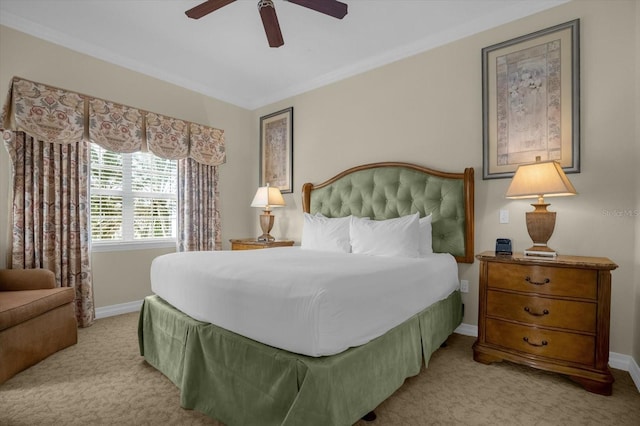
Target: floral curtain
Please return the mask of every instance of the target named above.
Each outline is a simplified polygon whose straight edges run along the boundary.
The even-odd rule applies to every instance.
[[[225,159],[224,140],[224,133],[220,130],[191,123],[189,130],[191,143],[189,157],[178,161],[178,251],[211,250],[221,250],[221,225],[219,209],[218,165],[223,164]]]
[[[220,248],[220,217],[218,207],[218,166],[226,161],[224,145],[224,131],[149,112],[19,78],[14,76],[2,114],[0,125],[14,167],[13,201],[12,205],[13,225],[12,268],[44,267],[54,271],[59,285],[76,287],[76,311],[80,326],[90,325],[95,317],[89,251],[90,208],[89,193],[90,141],[116,152],[134,152],[148,149],[159,157],[179,160],[179,230],[178,249],[183,250],[211,250]]]
[[[9,100],[3,109],[3,123],[16,131],[4,131],[3,136],[13,164],[13,199],[10,211],[13,219],[11,258],[11,268],[46,268],[54,272],[58,286],[74,287],[76,291],[76,316],[81,327],[91,325],[95,316],[89,250],[89,214],[88,169],[90,161],[89,146],[84,139],[85,102],[83,97],[75,93],[20,79],[14,79],[9,95]]]
[[[186,251],[221,250],[221,226],[219,210],[218,170],[217,166],[211,166],[199,163],[191,158],[178,160],[178,251]]]
[[[43,268],[54,271],[58,287],[75,287],[76,295],[75,302],[77,319],[80,326],[85,327],[93,323],[95,315],[89,249],[89,201],[87,168],[90,160],[89,142],[83,141],[65,144],[41,141],[20,131],[4,131],[4,140],[12,161],[14,170],[12,213],[13,220],[11,258],[11,267],[20,269]]]

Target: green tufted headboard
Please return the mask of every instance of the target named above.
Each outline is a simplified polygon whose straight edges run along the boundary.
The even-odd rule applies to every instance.
[[[303,211],[314,214],[318,212],[328,217],[342,217],[352,215],[379,220],[398,217],[419,212],[421,217],[432,214],[432,240],[434,252],[448,252],[455,256],[457,262],[474,263],[474,168],[466,168],[463,173],[452,173],[442,172],[407,163],[395,162],[386,162],[358,166],[347,170],[323,183],[316,185],[309,183],[302,185]]]

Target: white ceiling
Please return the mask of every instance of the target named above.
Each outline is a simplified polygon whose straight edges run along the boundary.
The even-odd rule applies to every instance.
[[[339,20],[282,0],[274,0],[285,43],[281,48],[269,48],[257,8],[257,0],[239,0],[198,20],[188,19],[184,12],[204,0],[0,0],[0,24],[10,27],[69,48],[248,109],[254,109],[473,34],[563,3],[569,0],[341,0],[348,4],[348,16]]]

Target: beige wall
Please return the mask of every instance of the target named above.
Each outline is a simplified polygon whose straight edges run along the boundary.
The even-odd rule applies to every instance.
[[[549,244],[562,253],[611,257],[620,267],[613,274],[611,322],[611,350],[623,354],[633,354],[634,318],[638,318],[638,286],[637,264],[640,254],[634,230],[640,220],[637,215],[614,215],[618,211],[631,211],[638,206],[638,150],[639,136],[636,123],[640,110],[635,102],[634,82],[638,81],[636,36],[638,3],[634,1],[576,1],[345,80],[256,110],[255,117],[289,106],[294,106],[294,180],[296,191],[287,198],[288,207],[278,210],[274,235],[299,239],[301,231],[300,187],[306,181],[318,183],[349,167],[370,162],[394,160],[407,161],[450,171],[460,171],[468,165],[476,169],[476,251],[492,250],[497,237],[511,237],[516,250],[522,250],[530,244],[524,220],[525,212],[532,209],[528,202],[504,199],[509,179],[482,180],[482,120],[480,51],[484,47],[577,18],[581,20],[582,119],[581,128],[582,173],[569,175],[579,193],[577,197],[551,198],[552,209],[558,212],[556,230]],[[470,292],[463,297],[466,308],[464,323],[477,324],[478,264],[460,266],[460,278],[470,280]],[[498,224],[499,209],[509,209],[511,224]]]
[[[638,79],[638,2],[621,0],[613,1],[576,1],[313,91],[250,112],[41,41],[0,26],[0,93],[6,93],[9,78],[15,75],[226,129],[229,162],[221,168],[223,240],[258,233],[255,209],[247,208],[257,182],[258,117],[288,106],[294,106],[294,194],[286,195],[287,207],[276,211],[275,236],[301,240],[300,187],[305,181],[320,182],[348,167],[374,161],[408,161],[455,172],[472,165],[476,170],[476,251],[492,249],[497,237],[511,237],[518,251],[530,243],[524,224],[524,213],[532,208],[524,201],[505,200],[508,179],[482,181],[482,123],[480,51],[483,47],[576,18],[581,18],[582,122],[581,127],[582,173],[569,175],[580,195],[573,197],[551,199],[553,210],[558,211],[558,222],[550,245],[563,253],[608,256],[621,266],[613,274],[611,351],[633,355],[640,364],[640,333],[638,324],[640,317],[640,216],[605,214],[639,207],[640,171],[636,171],[640,157],[638,89],[633,88]],[[96,286],[96,307],[105,306],[139,299],[148,292],[148,282],[140,283],[148,273],[148,264],[157,251],[97,254],[93,255]],[[477,324],[478,263],[460,266],[460,278],[470,280],[470,292],[463,296],[466,308],[464,323]],[[8,159],[5,150],[0,148],[0,200],[8,197]],[[7,230],[0,227],[0,266],[6,256]],[[498,210],[509,209],[512,223],[498,225]],[[0,208],[0,224],[7,223],[6,211]]]
[[[245,235],[253,223],[252,209],[248,208],[258,177],[244,171],[257,165],[256,140],[251,129],[254,124],[253,115],[249,111],[93,58],[52,44],[0,25],[0,91],[3,103],[12,77],[17,76],[179,118],[224,129],[227,149],[227,163],[220,167],[221,209],[225,247],[229,238]],[[92,255],[95,302],[96,308],[138,300],[150,294],[149,265],[155,255],[169,251],[156,249],[121,252],[99,252]],[[10,163],[6,150],[3,146],[0,150],[0,198],[4,206],[9,197]],[[0,268],[6,265],[8,242],[8,212],[6,208],[0,208]]]

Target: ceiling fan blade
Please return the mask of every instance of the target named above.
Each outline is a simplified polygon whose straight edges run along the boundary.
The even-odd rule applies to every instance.
[[[185,12],[188,17],[194,19],[198,19],[202,17],[235,1],[236,0],[208,0],[204,2]]]
[[[335,0],[286,0],[292,3],[311,9],[330,16],[340,19],[347,15],[348,5],[339,1]]]
[[[270,0],[260,0],[258,6],[268,42],[270,47],[278,47],[283,46],[284,42],[273,2]]]

